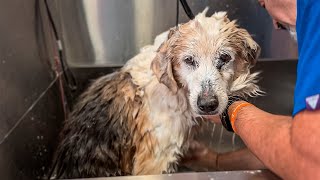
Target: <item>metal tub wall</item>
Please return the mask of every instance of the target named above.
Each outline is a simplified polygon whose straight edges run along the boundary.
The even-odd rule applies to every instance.
[[[63,37],[68,63],[72,66],[106,66],[110,67],[123,65],[126,61],[137,53],[142,46],[152,43],[156,35],[174,26],[176,21],[176,0],[73,0],[56,0],[57,8],[57,17],[61,22],[61,30]],[[237,19],[240,26],[247,29],[262,48],[261,58],[266,59],[287,59],[297,57],[296,45],[290,37],[287,32],[274,30],[271,19],[265,10],[259,5],[257,0],[243,0],[239,1],[229,0],[187,0],[194,15],[204,10],[205,7],[209,6],[208,16],[217,11],[227,11],[230,19]],[[179,15],[179,23],[187,22],[188,19],[180,4]]]
[[[27,180],[32,180],[42,178],[46,173],[50,164],[54,150],[57,144],[57,136],[63,120],[63,111],[62,104],[60,100],[59,85],[58,81],[62,74],[56,75],[52,65],[52,55],[53,43],[50,39],[50,29],[48,26],[47,16],[43,16],[43,4],[36,0],[23,1],[17,0],[5,0],[1,1],[0,12],[0,114],[0,179],[7,180],[16,180],[20,179]]]

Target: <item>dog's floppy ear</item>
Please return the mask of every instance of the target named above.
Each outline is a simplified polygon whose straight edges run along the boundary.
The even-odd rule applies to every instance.
[[[237,52],[238,56],[236,60],[236,76],[234,77],[238,77],[240,74],[248,72],[249,69],[255,65],[258,57],[259,57],[260,53],[260,46],[253,40],[251,36],[245,29],[240,29],[240,28],[236,30],[231,38],[234,43],[233,44]]]
[[[261,50],[260,46],[250,37],[248,38],[250,39],[246,38],[247,57],[247,60],[250,64],[250,66],[254,66],[255,65],[260,54]]]
[[[151,68],[159,81],[161,83],[167,86],[172,92],[176,93],[178,89],[178,87],[173,75],[172,63],[171,59],[168,55],[168,42],[175,32],[176,31],[172,28],[169,33],[168,36],[168,40],[162,44],[159,48],[156,56],[153,60],[151,64]]]
[[[244,96],[248,96],[252,97],[264,94],[264,92],[260,90],[259,86],[256,84],[258,81],[259,73],[250,73],[250,68],[255,65],[260,54],[260,46],[256,43],[248,32],[244,29],[238,29],[236,37],[235,42],[238,56],[236,60],[235,67],[235,72],[234,79],[230,88],[230,92],[235,95]]]
[[[259,45],[255,42],[251,36],[245,29],[241,29],[242,33],[240,33],[242,37],[242,44],[244,48],[242,53],[243,53],[244,60],[248,63],[249,63],[249,67],[251,67],[255,65],[258,58],[260,54],[261,49]]]

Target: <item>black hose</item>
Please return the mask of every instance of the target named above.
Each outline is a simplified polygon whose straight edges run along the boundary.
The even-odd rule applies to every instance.
[[[70,70],[66,62],[64,62],[63,57],[62,51],[62,47],[61,40],[60,40],[58,32],[55,24],[49,7],[48,4],[47,0],[44,1],[46,9],[49,19],[49,21],[53,30],[56,41],[57,42],[59,58],[62,69],[66,82],[66,83],[71,91],[75,91],[77,88],[77,86],[76,81],[74,76]],[[71,81],[69,80],[71,79]],[[70,76],[70,79],[69,78]]]
[[[187,2],[185,1],[187,0],[180,0],[181,3],[185,12],[187,15],[191,20],[195,18],[195,17],[190,8]]]
[[[179,21],[179,0],[177,0],[176,3],[176,27],[178,27]]]

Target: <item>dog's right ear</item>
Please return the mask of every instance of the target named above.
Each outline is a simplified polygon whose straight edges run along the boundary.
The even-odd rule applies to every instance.
[[[156,76],[159,82],[167,86],[172,92],[176,93],[178,89],[178,87],[173,75],[172,62],[171,58],[168,56],[167,52],[169,47],[168,46],[168,42],[175,32],[172,27],[168,35],[168,40],[162,44],[159,48],[156,56],[153,60],[151,64],[151,68]]]

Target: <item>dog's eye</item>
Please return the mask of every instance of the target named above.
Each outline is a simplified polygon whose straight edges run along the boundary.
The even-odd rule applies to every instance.
[[[221,54],[218,61],[216,66],[217,68],[217,69],[221,70],[222,67],[231,60],[231,56],[228,54]]]
[[[231,56],[228,54],[221,54],[219,58],[221,61],[225,63],[231,60]]]
[[[219,60],[217,63],[217,67],[216,65],[217,69],[221,70],[222,66],[226,63]]]
[[[186,56],[184,60],[185,62],[185,63],[191,66],[196,66],[197,65],[193,57],[191,56],[187,56],[187,58]]]

